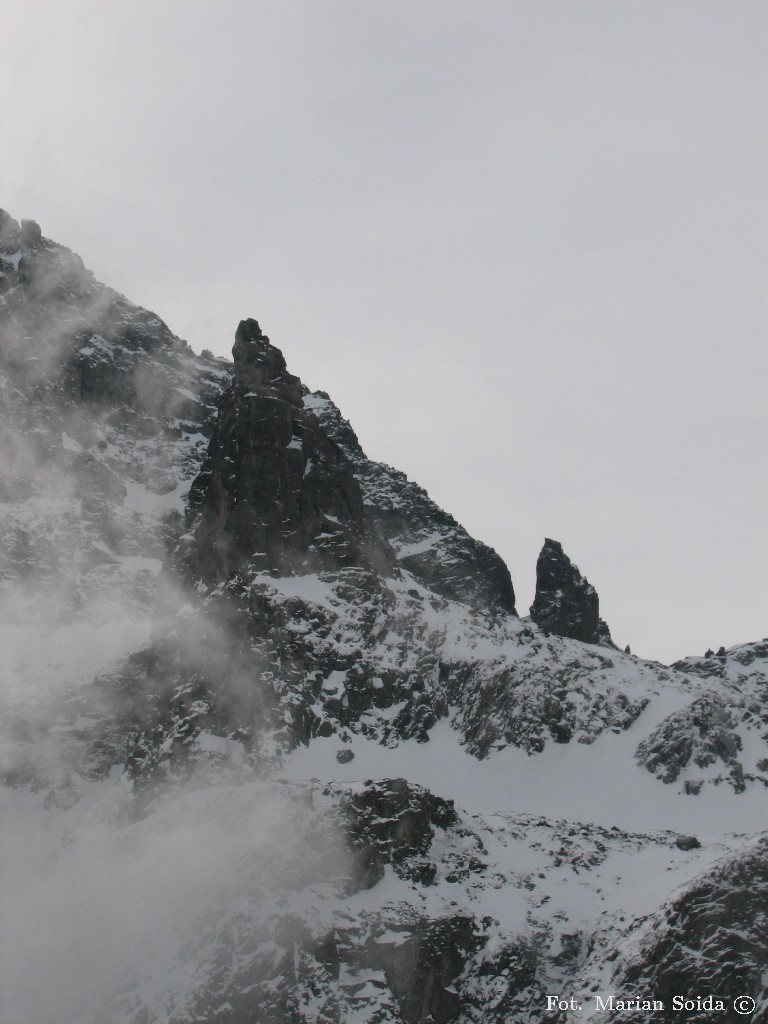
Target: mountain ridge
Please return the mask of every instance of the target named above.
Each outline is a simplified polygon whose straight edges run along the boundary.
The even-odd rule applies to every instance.
[[[0,379],[2,399],[0,628],[7,666],[2,752],[3,807],[17,827],[4,843],[10,869],[1,900],[30,945],[8,943],[10,1022],[81,1021],[108,1019],[124,1024],[248,1024],[548,1021],[546,993],[670,991],[672,983],[703,991],[714,975],[724,996],[755,995],[758,1021],[768,1014],[760,972],[767,968],[757,925],[745,949],[731,949],[729,928],[749,928],[747,903],[766,914],[765,847],[759,822],[768,783],[768,642],[757,642],[665,667],[605,645],[594,591],[561,551],[539,595],[549,611],[539,621],[517,617],[511,578],[502,561],[396,469],[370,461],[328,395],[305,388],[253,319],[240,322],[233,363],[196,356],[156,316],[99,284],[72,253],[5,215],[0,217]],[[69,890],[106,909],[81,909],[74,935],[104,976],[99,981],[69,946]],[[26,984],[56,962],[42,937],[48,931],[64,945],[61,991]],[[701,894],[724,909],[716,921],[699,912]],[[122,946],[119,920],[149,941]],[[88,940],[93,928],[107,937],[102,950]],[[553,600],[571,584],[578,600]]]

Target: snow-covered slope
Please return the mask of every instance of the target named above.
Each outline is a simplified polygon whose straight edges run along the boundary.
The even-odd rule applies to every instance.
[[[3,441],[0,483],[2,698],[2,1007],[7,1024],[161,1024],[500,1022],[565,1020],[551,997],[580,1000],[585,1019],[630,1020],[620,1006],[600,1010],[595,997],[646,997],[666,1003],[653,1019],[675,1020],[674,994],[723,995],[732,1021],[736,995],[758,1000],[753,1020],[766,1020],[766,840],[768,641],[665,666],[546,630],[515,614],[512,584],[504,564],[395,469],[370,462],[329,396],[305,388],[252,319],[239,327],[232,363],[196,356],[156,317],[94,281],[75,255],[4,215],[0,221],[0,371]]]

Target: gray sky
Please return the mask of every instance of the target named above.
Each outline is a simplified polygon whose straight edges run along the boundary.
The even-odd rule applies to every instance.
[[[599,2],[405,0],[3,0],[0,28],[2,206],[79,252],[96,276],[157,313],[195,348],[229,354],[238,319],[254,315],[308,386],[327,390],[351,421],[369,455],[403,469],[476,535],[496,548],[510,566],[522,614],[533,599],[536,558],[544,536],[555,537],[597,587],[616,642],[662,661],[766,635],[766,270],[768,250],[766,102],[768,6],[755,0],[603,0]]]

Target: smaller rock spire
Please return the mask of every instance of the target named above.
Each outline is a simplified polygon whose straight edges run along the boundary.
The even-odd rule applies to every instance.
[[[613,646],[608,626],[599,616],[599,599],[596,590],[569,559],[558,541],[546,538],[537,562],[536,573],[537,578],[535,599],[530,609],[531,618],[537,625],[551,633],[588,643]]]

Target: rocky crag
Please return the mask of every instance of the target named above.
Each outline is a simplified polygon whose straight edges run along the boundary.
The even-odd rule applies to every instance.
[[[768,1020],[764,814],[768,779],[768,641],[663,666],[617,651],[599,614],[597,595],[555,541],[546,541],[537,569],[537,592],[530,619],[519,619],[505,564],[401,473],[367,458],[354,432],[327,394],[304,387],[253,319],[240,322],[232,362],[194,354],[160,319],[97,282],[73,253],[44,237],[36,224],[0,218],[0,611],[4,673],[0,795],[10,826],[3,833],[2,907],[18,938],[3,947],[8,1024],[69,1021],[123,1024],[351,1024],[489,1024],[566,1019],[548,1010],[548,995],[580,998],[586,1019],[622,1021],[622,1010],[597,1011],[593,994],[649,995],[670,1004],[675,992],[722,993],[733,1021],[736,994],[756,999],[755,1021]]]

